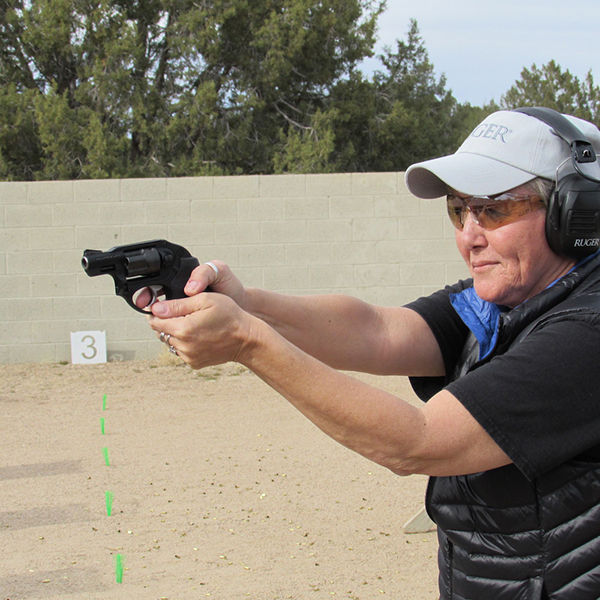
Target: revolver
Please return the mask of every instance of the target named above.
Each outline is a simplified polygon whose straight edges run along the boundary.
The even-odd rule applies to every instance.
[[[81,266],[90,277],[107,274],[114,279],[116,294],[124,298],[130,306],[140,313],[148,314],[148,308],[161,297],[167,299],[182,298],[186,296],[183,290],[194,268],[199,265],[199,261],[183,247],[161,239],[114,247],[105,252],[98,250],[84,250]],[[135,302],[137,296],[144,288],[150,292],[150,300],[145,308],[138,307]]]

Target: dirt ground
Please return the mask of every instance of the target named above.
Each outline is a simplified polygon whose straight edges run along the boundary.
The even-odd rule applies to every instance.
[[[321,598],[418,600],[437,599],[436,533],[406,534],[402,526],[422,508],[426,477],[401,478],[342,447],[323,434],[253,374],[235,365],[194,372],[167,356],[151,361],[82,365],[60,364],[0,365],[1,450],[0,475],[0,600],[195,600],[200,598],[269,600]],[[406,378],[359,377],[378,386],[414,400]],[[118,558],[124,562],[122,581],[118,582]]]

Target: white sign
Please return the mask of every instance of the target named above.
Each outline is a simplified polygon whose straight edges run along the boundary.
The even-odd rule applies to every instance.
[[[107,362],[106,343],[106,331],[82,331],[80,332],[71,332],[71,356],[73,364],[98,364]]]

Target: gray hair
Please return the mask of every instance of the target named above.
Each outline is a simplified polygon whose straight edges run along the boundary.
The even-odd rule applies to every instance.
[[[547,206],[553,190],[554,186],[554,182],[548,179],[538,177],[528,182],[523,186],[536,195],[541,197],[541,198]]]

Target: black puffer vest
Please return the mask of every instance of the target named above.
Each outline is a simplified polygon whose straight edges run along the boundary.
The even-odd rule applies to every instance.
[[[531,482],[513,465],[468,476],[431,478],[427,494],[427,512],[438,526],[439,543],[440,593],[441,600],[596,600],[600,598],[600,461],[586,455],[570,461]],[[579,318],[595,318],[600,312],[600,258],[594,258],[531,300],[501,316],[500,333],[494,350],[484,361],[503,353],[537,327],[551,319],[560,319],[576,310]],[[478,345],[473,336],[468,339],[460,362],[454,374],[454,380],[479,367]]]

